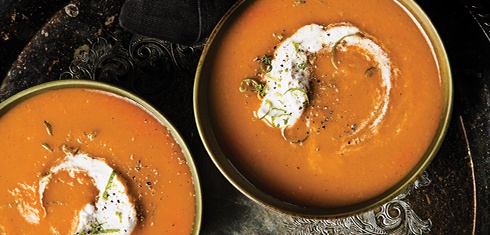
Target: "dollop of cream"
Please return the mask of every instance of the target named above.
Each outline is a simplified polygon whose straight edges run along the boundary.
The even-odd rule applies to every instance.
[[[294,125],[301,116],[309,102],[308,97],[310,86],[310,79],[315,57],[310,55],[323,51],[344,50],[350,47],[357,48],[360,52],[368,54],[377,64],[377,68],[381,71],[382,83],[382,90],[378,92],[378,101],[370,117],[359,124],[357,130],[359,131],[366,127],[370,128],[372,132],[376,132],[378,126],[382,121],[388,109],[391,87],[392,68],[390,60],[386,52],[374,41],[358,28],[350,24],[344,23],[325,25],[312,24],[304,26],[290,37],[281,42],[275,51],[271,63],[272,69],[263,75],[267,82],[266,93],[259,108],[256,112],[257,117],[265,121],[270,125],[277,128],[284,128]],[[343,42],[338,44],[339,39]]]
[[[74,229],[73,234],[92,234],[95,232],[125,235],[131,233],[137,222],[137,215],[134,204],[131,201],[125,183],[104,160],[93,158],[85,154],[78,154],[74,155],[68,154],[63,160],[56,165],[50,168],[50,172],[39,180],[39,200],[42,206],[43,194],[53,175],[60,171],[67,171],[74,178],[74,173],[81,172],[85,173],[92,178],[94,185],[99,191],[95,205],[88,204],[79,212],[78,223]]]

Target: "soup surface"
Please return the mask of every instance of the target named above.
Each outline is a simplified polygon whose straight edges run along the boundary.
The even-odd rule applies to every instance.
[[[196,206],[195,192],[190,169],[181,148],[167,128],[152,115],[134,102],[118,96],[96,90],[77,88],[65,88],[39,94],[21,103],[0,117],[0,173],[0,234],[188,234],[192,232]]]
[[[240,12],[236,20],[223,26],[223,34],[218,34],[214,46],[220,47],[205,59],[214,61],[209,76],[209,106],[213,129],[224,152],[243,174],[258,187],[282,200],[303,206],[334,207],[355,204],[377,196],[396,184],[416,165],[430,144],[440,121],[443,101],[441,79],[433,51],[424,34],[406,11],[394,1],[358,0],[331,1],[319,0],[296,1],[292,0],[259,0]]]

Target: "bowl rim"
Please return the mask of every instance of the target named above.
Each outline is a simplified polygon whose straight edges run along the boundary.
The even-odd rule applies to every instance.
[[[226,179],[238,190],[250,199],[265,207],[287,215],[304,218],[319,219],[330,219],[341,218],[358,214],[374,209],[390,201],[409,187],[427,168],[436,155],[444,140],[449,126],[452,113],[453,99],[453,87],[451,70],[447,54],[442,41],[434,26],[428,17],[418,4],[410,0],[394,0],[415,22],[433,50],[433,54],[438,66],[443,95],[443,103],[441,109],[441,117],[433,139],[421,159],[415,166],[401,181],[374,198],[352,205],[335,208],[309,208],[292,204],[273,197],[259,189],[244,176],[240,172],[226,156],[215,137],[207,107],[208,98],[206,92],[207,87],[206,83],[210,78],[205,76],[210,63],[207,58],[212,57],[220,42],[216,42],[233,20],[233,17],[242,12],[255,1],[240,0],[227,12],[213,30],[204,48],[199,61],[195,76],[193,100],[194,115],[199,134],[208,154],[215,165]]]
[[[153,116],[164,126],[168,129],[174,139],[179,145],[186,160],[190,171],[194,188],[195,208],[195,212],[192,230],[192,234],[199,234],[201,228],[202,216],[202,194],[198,171],[192,155],[185,141],[180,133],[164,114],[163,114],[142,98],[135,94],[129,91],[111,84],[99,81],[91,80],[68,79],[45,82],[25,89],[9,97],[0,103],[0,118],[17,105],[28,99],[40,94],[50,91],[71,88],[79,88],[96,90],[112,94],[124,99],[128,99]]]

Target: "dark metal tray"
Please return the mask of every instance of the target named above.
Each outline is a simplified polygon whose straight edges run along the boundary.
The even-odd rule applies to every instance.
[[[206,152],[198,135],[193,115],[192,102],[194,75],[205,42],[184,46],[129,33],[118,26],[118,16],[123,0],[76,0],[72,1],[0,0],[0,102],[24,89],[44,82],[67,78],[100,80],[120,86],[136,93],[154,105],[179,129],[193,154],[200,174],[203,192],[203,216],[201,234],[446,234],[490,234],[490,191],[489,187],[490,169],[489,135],[490,129],[490,4],[481,0],[442,1],[417,1],[426,12],[440,34],[447,51],[452,68],[455,96],[454,110],[449,131],[440,151],[427,171],[404,193],[378,209],[361,215],[335,220],[312,220],[290,217],[264,208],[244,196],[228,183],[215,167]]]

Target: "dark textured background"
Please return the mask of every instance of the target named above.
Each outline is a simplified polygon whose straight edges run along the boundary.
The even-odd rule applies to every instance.
[[[158,108],[181,132],[195,158],[202,183],[204,208],[201,232],[207,234],[283,234],[288,232],[285,225],[291,225],[293,219],[261,207],[242,195],[227,182],[213,165],[202,145],[194,122],[192,110],[192,93],[194,74],[204,41],[191,46],[185,46],[132,34],[122,29],[118,24],[118,16],[123,0],[50,0],[0,0],[0,101],[24,89],[43,82],[65,78],[95,79],[112,83],[137,93]],[[490,234],[490,191],[489,187],[490,169],[489,135],[490,131],[490,3],[486,0],[417,0],[418,4],[424,9],[438,31],[446,48],[451,65],[455,90],[454,110],[447,137],[433,162],[427,171],[431,184],[418,190],[407,199],[417,215],[432,222],[431,234],[486,234]],[[89,56],[84,58],[76,57],[85,53]]]

